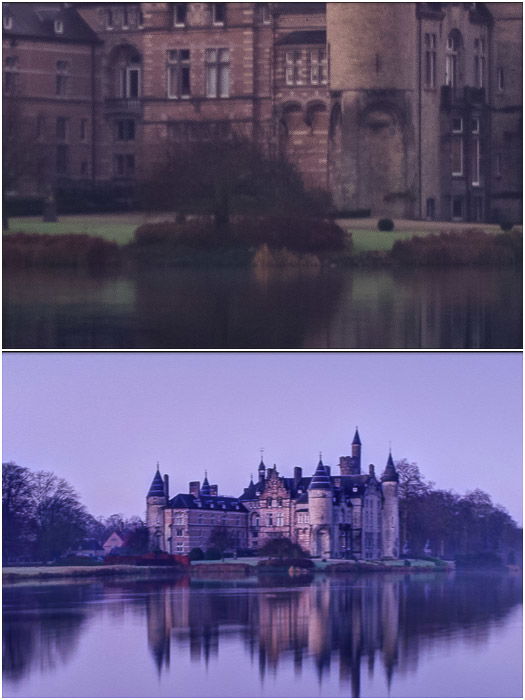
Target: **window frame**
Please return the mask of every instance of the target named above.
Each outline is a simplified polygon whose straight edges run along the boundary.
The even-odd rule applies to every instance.
[[[212,99],[225,99],[230,97],[231,87],[231,60],[229,47],[223,47],[219,48],[205,48],[205,93],[207,98]],[[226,90],[222,92],[223,80],[225,77]]]
[[[212,25],[218,27],[225,26],[226,22],[226,7],[227,3],[221,2],[223,3],[212,3],[211,13],[212,17]],[[217,20],[217,14],[221,14],[222,18]]]
[[[437,54],[437,37],[435,33],[431,32],[426,32],[424,37],[425,51],[425,64],[424,68],[425,72],[425,87],[428,89],[434,89],[436,86],[436,76]]]
[[[174,3],[173,10],[173,26],[176,28],[183,28],[187,26],[187,21],[188,3]],[[179,10],[183,10],[183,20],[179,22],[178,16]]]
[[[167,82],[166,89],[167,99],[190,99],[191,95],[191,49],[169,49],[167,53],[167,59],[166,66],[167,74],[166,78]]]

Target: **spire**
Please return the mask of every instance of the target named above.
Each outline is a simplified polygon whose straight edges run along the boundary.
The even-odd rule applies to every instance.
[[[381,479],[382,482],[389,481],[399,482],[399,476],[395,467],[391,452],[390,450],[386,466]]]
[[[317,468],[312,478],[309,486],[309,490],[316,489],[331,489],[332,487],[331,480],[329,475],[320,457]]]
[[[157,461],[157,469],[149,490],[147,496],[158,497],[165,497],[165,493],[164,484],[162,477],[160,473],[159,463]]]
[[[210,485],[207,476],[207,471],[205,471],[205,475],[200,492],[201,495],[208,496],[210,495]]]
[[[356,428],[354,436],[352,443],[352,445],[360,445],[362,444],[360,438],[358,430],[358,429],[357,425]]]

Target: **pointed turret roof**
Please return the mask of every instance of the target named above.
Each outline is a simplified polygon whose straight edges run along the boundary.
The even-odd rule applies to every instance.
[[[157,462],[157,469],[149,490],[147,496],[158,497],[165,497],[164,483],[162,477],[160,473],[159,465]]]
[[[381,479],[382,482],[389,481],[399,482],[399,476],[394,464],[391,452],[390,450],[386,466]]]
[[[321,459],[320,459],[316,470],[310,482],[309,486],[309,490],[316,489],[326,489],[328,490],[332,488],[331,480],[329,475]]]
[[[200,490],[201,495],[208,496],[210,495],[210,485],[207,476],[207,472],[205,472],[205,477],[202,486]]]
[[[352,443],[352,445],[360,445],[362,444],[360,438],[357,426],[356,427],[356,428],[354,436]]]

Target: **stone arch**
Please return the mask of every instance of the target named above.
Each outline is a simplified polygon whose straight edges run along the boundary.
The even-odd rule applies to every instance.
[[[320,100],[312,100],[306,104],[304,119],[305,123],[311,128],[312,133],[327,126],[326,122],[327,108],[326,104]]]
[[[133,45],[129,43],[123,43],[113,47],[109,53],[107,66],[108,88],[109,95],[115,98],[123,98],[136,99],[140,97],[142,86],[142,56],[138,49]]]

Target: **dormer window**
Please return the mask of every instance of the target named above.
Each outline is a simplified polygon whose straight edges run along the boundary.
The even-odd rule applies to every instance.
[[[11,30],[12,28],[12,16],[6,13],[3,17],[3,28],[6,30]]]
[[[212,3],[212,21],[213,25],[218,26],[222,26],[225,24],[226,8],[226,3]]]
[[[54,22],[54,30],[55,34],[63,34],[64,28],[64,26],[62,20],[56,19]]]
[[[174,27],[182,27],[186,26],[187,14],[187,3],[175,3],[174,8]]]
[[[270,7],[268,3],[261,3],[260,8],[261,20],[263,24],[271,24],[271,16]]]

